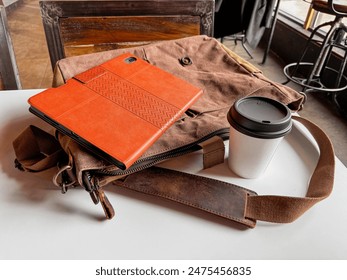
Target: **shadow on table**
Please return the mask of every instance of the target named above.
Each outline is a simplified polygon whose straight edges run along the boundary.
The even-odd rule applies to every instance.
[[[70,204],[62,202],[53,201],[54,197],[61,194],[57,187],[51,182],[54,175],[54,170],[41,174],[30,173],[21,171],[15,167],[15,154],[12,143],[15,138],[30,125],[35,125],[46,131],[50,131],[52,128],[44,122],[34,116],[30,117],[25,117],[12,120],[1,128],[0,141],[0,163],[3,173],[8,176],[10,180],[15,180],[20,187],[19,192],[13,192],[12,200],[17,203],[27,202],[38,203],[44,202],[48,200],[53,200],[51,210],[65,213],[83,215],[98,221],[103,221],[107,219],[100,215],[100,211],[97,209],[93,212],[96,206],[90,201],[91,211],[87,213],[80,208],[78,204]],[[126,190],[110,184],[104,188],[114,206],[116,213],[115,219],[117,219],[117,196],[124,196],[133,200],[138,200],[143,202],[170,209],[181,213],[184,215],[189,215],[215,223],[240,230],[247,228],[237,223],[197,209],[174,202],[129,190]],[[80,187],[80,195],[85,197],[86,201],[90,199],[88,194]],[[99,204],[97,207],[101,207]]]

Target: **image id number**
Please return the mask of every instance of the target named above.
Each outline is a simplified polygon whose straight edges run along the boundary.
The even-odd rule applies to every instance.
[[[228,275],[237,275],[244,276],[251,275],[251,267],[188,267],[188,275],[221,275],[219,276]]]

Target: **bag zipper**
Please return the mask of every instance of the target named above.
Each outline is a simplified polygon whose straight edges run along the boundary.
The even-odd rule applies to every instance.
[[[198,145],[214,136],[218,136],[225,140],[229,139],[229,128],[224,128],[213,132],[203,137],[196,141],[184,146],[156,155],[141,159],[137,161],[129,168],[125,170],[118,169],[114,170],[110,170],[104,169],[92,171],[92,175],[111,176],[122,176],[129,175],[136,172],[143,170],[161,162],[167,159],[180,156],[192,152],[200,150],[202,148]]]
[[[90,196],[94,204],[98,204],[100,201],[107,218],[110,219],[114,216],[114,210],[110,202],[106,196],[101,186],[99,186],[97,178],[95,178],[95,175],[104,176],[125,176],[143,170],[161,162],[167,159],[179,156],[192,152],[202,149],[198,144],[203,142],[213,137],[214,136],[218,136],[225,140],[229,138],[229,128],[225,128],[213,132],[190,144],[156,155],[141,159],[137,161],[129,168],[125,170],[118,169],[114,170],[109,170],[105,169],[99,170],[89,170],[83,171],[82,178],[83,176],[83,186]]]

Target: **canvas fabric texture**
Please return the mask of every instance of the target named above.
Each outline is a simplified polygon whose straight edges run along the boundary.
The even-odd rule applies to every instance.
[[[151,157],[157,154],[176,149],[183,146],[201,139],[215,131],[230,128],[226,115],[235,100],[247,96],[261,96],[273,98],[289,106],[291,110],[295,111],[299,110],[304,101],[303,95],[288,87],[274,82],[264,76],[261,71],[226,48],[215,39],[205,36],[194,36],[182,39],[157,43],[131,49],[116,50],[68,58],[61,60],[57,63],[55,73],[54,86],[58,86],[79,73],[113,58],[125,52],[130,52],[155,65],[203,89],[203,94],[177,122],[149,149],[144,153],[143,158]],[[107,168],[112,171],[113,166],[107,167],[107,163],[98,160],[95,164],[95,168]],[[186,65],[180,61],[184,58],[189,58],[192,64]],[[60,140],[65,142],[63,135]],[[107,177],[106,181],[113,178]]]

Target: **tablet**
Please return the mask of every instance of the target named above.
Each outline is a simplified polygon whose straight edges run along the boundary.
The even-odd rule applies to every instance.
[[[126,169],[132,165],[202,94],[203,90],[165,71],[130,53],[126,53],[77,75],[70,79],[62,86],[55,88],[51,88],[29,98],[30,111],[50,124],[63,133],[69,136],[92,152],[108,161],[121,169]]]

